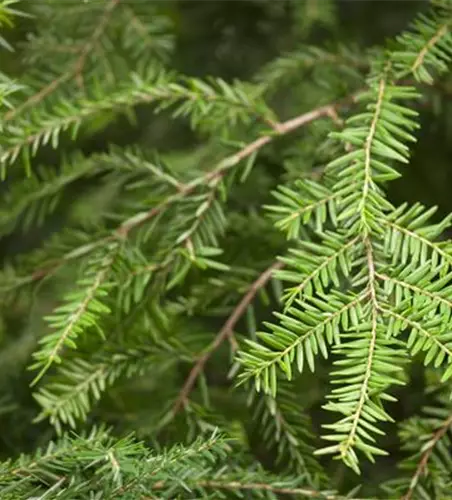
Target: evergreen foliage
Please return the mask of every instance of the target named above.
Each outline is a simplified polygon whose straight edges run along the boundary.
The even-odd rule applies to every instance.
[[[2,266],[0,276],[0,420],[7,431],[1,440],[0,497],[5,499],[198,498],[371,498],[436,499],[452,497],[451,415],[452,339],[452,216],[420,199],[395,195],[416,158],[426,122],[447,120],[448,74],[452,57],[452,2],[445,0],[410,5],[415,17],[397,34],[368,49],[340,32],[341,10],[355,8],[333,1],[242,2],[263,17],[256,21],[256,38],[281,21],[281,47],[249,50],[241,64],[227,29],[213,60],[236,62],[234,71],[203,65],[201,48],[195,47],[197,64],[184,64],[184,23],[209,13],[209,3],[166,3],[135,0],[39,1],[0,0],[0,47],[6,57],[0,78],[0,233]],[[422,402],[410,408],[410,389]],[[245,48],[238,25],[231,32]]]

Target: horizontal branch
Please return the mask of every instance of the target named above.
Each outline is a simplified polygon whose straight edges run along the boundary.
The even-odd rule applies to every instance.
[[[200,185],[204,184],[208,184],[214,180],[224,176],[226,172],[237,165],[242,161],[255,153],[280,135],[284,135],[324,116],[335,117],[335,107],[340,106],[339,102],[320,107],[289,120],[281,123],[277,123],[273,125],[276,134],[262,136],[247,145],[236,153],[220,161],[214,169],[206,174],[182,186],[179,191],[149,211],[142,213],[136,215],[126,221],[118,228],[117,232],[122,236],[126,236],[130,230],[152,218],[160,213],[168,206],[191,193]],[[355,100],[355,95],[350,98]]]
[[[397,222],[390,221],[386,219],[381,219],[378,221],[385,225],[393,229],[404,235],[419,241],[422,244],[426,245],[432,252],[436,252],[438,254],[452,267],[452,255],[448,254],[438,243],[430,240],[414,230],[411,230],[396,223]]]
[[[171,205],[192,193],[198,186],[210,183],[216,179],[220,179],[231,169],[236,166],[243,160],[254,154],[277,137],[289,133],[322,117],[328,117],[335,119],[336,109],[345,103],[356,99],[357,93],[344,100],[317,108],[288,120],[274,125],[274,133],[262,136],[248,144],[236,153],[220,161],[213,170],[204,175],[197,178],[188,183],[179,186],[178,191],[148,211],[136,214],[120,224],[112,234],[101,239],[96,242],[85,245],[68,253],[60,259],[55,260],[43,268],[36,270],[31,276],[19,279],[17,284],[4,291],[22,286],[41,279],[54,272],[66,263],[74,259],[84,256],[92,250],[118,237],[126,238],[129,232],[158,215]]]
[[[392,277],[385,274],[381,274],[376,272],[375,276],[381,280],[390,282],[397,286],[407,289],[411,291],[429,298],[433,301],[447,305],[450,308],[452,308],[452,301],[436,292],[431,292],[428,290],[415,285]]]
[[[234,154],[220,161],[214,169],[206,174],[182,186],[177,193],[169,197],[164,201],[149,211],[134,216],[121,224],[117,231],[120,235],[124,236],[132,229],[157,215],[169,205],[188,195],[198,186],[204,184],[208,184],[214,180],[225,175],[226,172],[237,165],[243,160],[249,157],[274,140],[278,136],[287,134],[322,117],[329,117],[334,120],[336,119],[336,108],[347,102],[357,100],[358,92],[341,101],[316,108],[286,121],[273,124],[274,131],[275,133],[262,136],[250,143]]]
[[[439,350],[443,351],[451,360],[452,358],[452,350],[445,344],[441,343],[441,337],[432,333],[428,330],[422,327],[419,323],[415,321],[410,319],[404,315],[383,307],[382,308],[379,304],[378,308],[381,313],[392,317],[411,327],[437,346]]]

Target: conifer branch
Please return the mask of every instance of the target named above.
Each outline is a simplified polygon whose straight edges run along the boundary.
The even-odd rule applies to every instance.
[[[378,304],[376,293],[375,274],[375,266],[372,245],[369,235],[365,239],[366,254],[369,277],[368,286],[368,290],[371,307],[371,318],[370,339],[368,349],[367,359],[365,371],[363,379],[360,385],[359,394],[359,398],[357,402],[356,409],[353,413],[351,419],[352,424],[346,440],[341,446],[341,453],[344,458],[348,455],[349,451],[355,444],[356,435],[361,418],[365,403],[369,397],[369,384],[371,377],[377,338]]]
[[[424,47],[419,53],[416,58],[411,68],[411,72],[415,74],[418,70],[424,63],[426,57],[432,49],[449,31],[449,26],[452,21],[450,21],[438,27],[437,31],[427,42]]]
[[[20,279],[11,287],[6,288],[3,293],[22,286],[38,281],[57,270],[71,260],[85,256],[92,251],[114,240],[119,236],[120,239],[126,238],[129,232],[157,216],[171,205],[192,193],[198,186],[207,185],[221,178],[231,169],[235,167],[243,160],[254,154],[261,148],[269,143],[277,137],[291,132],[320,118],[330,115],[332,110],[340,106],[342,102],[320,107],[277,125],[277,135],[265,135],[253,141],[234,154],[220,161],[214,169],[188,183],[178,185],[177,192],[167,198],[148,211],[137,214],[122,222],[112,234],[92,243],[83,246],[70,252],[61,258],[53,261],[43,268],[36,270],[32,275]],[[353,95],[350,99],[355,99]]]
[[[22,45],[4,80],[0,73],[0,100],[4,110],[1,128],[0,168],[3,178],[9,165],[23,165],[31,178],[24,182],[18,169],[2,188],[7,193],[0,209],[1,238],[7,242],[0,294],[6,298],[0,318],[0,339],[12,361],[2,368],[14,394],[21,378],[12,373],[14,361],[31,355],[40,386],[32,395],[41,408],[34,421],[49,423],[59,432],[66,426],[84,432],[94,416],[140,433],[158,446],[167,438],[187,442],[158,453],[129,437],[117,440],[104,433],[73,439],[63,436],[47,448],[0,464],[0,497],[153,497],[218,496],[295,497],[346,500],[333,488],[353,481],[347,470],[344,484],[329,462],[319,463],[315,455],[333,455],[359,475],[362,456],[371,461],[393,452],[394,439],[382,439],[393,420],[385,404],[395,400],[389,388],[406,384],[405,365],[415,356],[423,360],[428,391],[445,397],[400,425],[400,444],[413,453],[399,464],[406,471],[384,485],[384,498],[445,497],[451,492],[451,426],[447,382],[452,376],[452,241],[443,240],[451,229],[452,215],[434,221],[435,209],[408,203],[396,207],[388,200],[386,184],[401,176],[396,163],[408,163],[420,124],[417,100],[436,75],[445,73],[452,58],[452,0],[433,0],[430,12],[423,12],[389,45],[370,49],[345,47],[336,38],[329,51],[305,46],[270,63],[249,82],[181,74],[169,56],[180,27],[194,18],[181,9],[181,24],[165,9],[117,0],[82,2],[68,9],[54,0],[43,0],[30,8],[38,15],[24,26],[29,42]],[[225,375],[228,366],[213,367],[220,348],[239,351],[235,331],[245,317],[252,338],[245,338],[227,378],[236,373],[248,390],[235,399],[209,375]],[[332,354],[331,389],[322,408],[337,418],[321,426],[327,445],[316,452],[306,408],[317,408],[323,395],[326,361]],[[215,74],[243,74],[221,70],[237,40],[226,31],[215,51]],[[20,398],[16,416],[0,394],[0,421],[25,422],[31,405]],[[360,91],[282,122],[278,117],[288,110],[353,92]],[[193,438],[216,427],[238,438],[230,445],[216,438],[206,442]],[[268,208],[279,236],[259,209],[281,174],[284,182],[271,192],[277,201]],[[135,132],[146,129],[146,134],[117,137],[119,116],[129,117]],[[0,0],[0,28],[8,24],[18,0]],[[287,237],[295,245],[257,277],[256,262],[272,262]],[[438,117],[449,117],[436,92],[427,91]],[[15,260],[19,228],[27,231],[25,252]],[[144,147],[162,138],[163,163]],[[46,319],[51,330],[41,332],[40,315],[57,300],[59,304]],[[43,280],[68,265],[56,280],[23,291],[19,288]],[[262,8],[263,34],[279,10]],[[132,152],[121,144],[101,154],[110,142],[137,141]],[[260,466],[261,457],[272,462],[279,473],[271,475]],[[297,377],[307,370],[314,374],[316,388]],[[334,25],[334,0],[326,0],[326,16]],[[366,493],[374,489],[368,467],[363,468]],[[209,318],[225,318],[218,331],[211,333]],[[190,58],[186,61],[192,74],[206,73]],[[11,328],[26,332],[10,345]],[[307,13],[306,7],[293,7],[284,16]],[[268,159],[259,157],[264,147],[275,144]],[[72,204],[69,196],[80,184],[83,191]],[[162,113],[166,131],[149,114]],[[259,61],[263,47],[253,47],[252,60]],[[250,416],[256,435],[246,440]],[[203,397],[202,405],[192,402],[196,388]],[[288,135],[313,122],[307,133]],[[281,304],[280,312],[268,310],[275,301]],[[40,232],[36,246],[30,226]],[[19,70],[18,86],[9,79]],[[180,129],[171,127],[171,121],[182,120]],[[30,322],[22,321],[25,310],[30,310]],[[82,147],[88,156],[68,151]],[[363,68],[371,69],[363,86]],[[308,170],[323,174],[310,180]],[[50,154],[45,166],[34,165]],[[60,287],[68,289],[61,304]],[[10,95],[23,88],[22,98]],[[171,132],[184,140],[172,142]],[[271,312],[277,320],[263,321]],[[181,382],[179,369],[188,369]],[[74,270],[80,279],[70,283]]]
[[[218,334],[202,355],[198,359],[191,370],[173,406],[172,410],[173,416],[187,403],[188,397],[192,390],[199,376],[203,370],[206,363],[214,352],[223,342],[227,338],[231,336],[236,325],[246,311],[247,308],[261,288],[265,286],[272,277],[274,272],[282,267],[282,263],[276,262],[269,267],[252,283],[247,292],[235,308]],[[233,346],[234,350],[238,349],[235,343]]]
[[[276,440],[279,441],[282,435],[284,439],[288,442],[289,448],[294,440],[294,429],[287,420],[280,407],[275,400],[274,404],[269,404],[269,400],[270,396],[267,395],[263,397],[266,399],[265,403],[267,407],[268,411],[270,411],[275,420],[276,436]],[[289,452],[292,456],[295,459],[299,462],[304,471],[307,471],[307,474],[310,479],[309,469],[306,464],[303,456],[295,446],[295,451],[294,453],[291,447]],[[300,415],[298,418],[301,420]]]
[[[14,476],[23,476],[28,478],[34,474],[37,469],[45,467],[49,463],[53,462],[57,460],[61,457],[68,453],[68,451],[77,452],[79,448],[73,444],[62,442],[58,447],[52,446],[48,449],[46,453],[40,456],[28,463],[24,464],[18,464],[19,466],[12,469],[10,473]]]
[[[95,366],[93,371],[83,378],[77,385],[72,388],[72,391],[68,391],[67,394],[59,395],[57,402],[50,408],[46,408],[43,413],[54,418],[51,418],[51,423],[55,423],[61,411],[68,403],[76,401],[81,396],[85,398],[91,387],[102,384],[106,378],[106,373],[108,369],[108,364],[100,364]],[[72,427],[75,427],[74,422],[68,419],[71,424],[72,422]],[[39,402],[39,397],[34,396]],[[43,393],[47,396],[46,392]]]
[[[439,73],[446,72],[452,50],[450,28],[452,22],[450,7],[444,4],[441,8],[433,8],[428,14],[418,16],[407,31],[397,38],[401,48],[392,52],[392,57],[399,71],[398,77],[402,78],[412,73],[417,80],[429,84],[435,81],[429,70],[434,69]]]
[[[149,35],[146,29],[146,28],[137,16],[136,16],[131,8],[125,5],[125,9],[129,15],[131,20],[132,25],[133,25],[137,32],[139,32],[141,37],[147,42],[151,44],[153,41],[151,37]]]
[[[104,10],[103,14],[97,27],[92,36],[87,43],[83,48],[74,66],[73,73],[76,79],[80,80],[87,58],[105,31],[109,23],[112,14],[114,10],[119,4],[121,0],[109,0]]]
[[[313,487],[323,484],[324,476],[324,471],[313,455],[314,449],[314,437],[311,433],[311,422],[300,399],[300,395],[289,386],[278,387],[278,393],[276,399],[267,394],[256,395],[253,387],[250,396],[253,409],[253,420],[259,431],[259,435],[266,448],[272,455],[276,454],[275,465],[287,464],[291,471],[299,476],[303,483]]]
[[[289,133],[317,119],[331,115],[331,110],[342,103],[337,103],[320,107],[289,120],[275,125],[277,131],[277,135],[265,135],[253,141],[236,153],[222,160],[214,169],[203,176],[197,178],[179,188],[178,192],[172,195],[151,210],[132,217],[120,225],[116,232],[122,237],[126,237],[131,230],[151,219],[167,208],[168,206],[191,193],[201,184],[208,184],[224,176],[227,171],[236,166],[243,160],[254,154],[264,146],[271,142],[275,137]]]
[[[94,251],[105,246],[110,242],[116,241],[114,234],[93,242],[82,246],[72,250],[59,259],[55,259],[50,262],[44,267],[38,269],[28,276],[17,278],[13,284],[0,288],[0,293],[3,294],[9,293],[18,288],[26,286],[39,281],[56,272],[64,265],[73,260],[81,258],[88,255]]]
[[[384,314],[391,317],[391,316],[412,328],[414,332],[419,332],[424,338],[434,345],[447,356],[449,360],[452,360],[452,350],[446,343],[442,341],[441,337],[430,332],[421,326],[419,322],[412,320],[404,314],[401,314],[397,312],[381,306],[379,306],[379,310]]]
[[[324,67],[331,66],[338,72],[343,72],[349,75],[351,69],[359,71],[363,71],[368,69],[369,65],[367,58],[360,55],[347,47],[340,47],[334,52],[314,47],[303,45],[302,47],[291,52],[285,54],[268,64],[256,75],[255,80],[262,84],[266,93],[270,94],[279,89],[285,82],[300,78],[304,72],[311,71],[320,66]]]
[[[197,359],[197,354],[191,346],[185,344],[183,338],[179,339],[166,338],[167,334],[156,330],[156,325],[150,335],[138,335],[128,332],[128,341],[100,348],[94,357],[86,357],[82,354],[66,361],[46,383],[33,396],[43,409],[33,421],[38,422],[48,419],[59,434],[65,424],[75,429],[78,423],[86,419],[95,403],[100,400],[105,392],[116,383],[118,379],[128,379],[151,372],[165,374],[178,363],[182,361],[190,363]],[[136,341],[132,349],[127,346],[132,343],[132,338]]]
[[[424,236],[418,232],[411,230],[396,223],[386,218],[381,220],[381,223],[405,235],[418,241],[422,244],[428,247],[433,253],[437,253],[448,265],[452,267],[452,255],[442,248],[438,242],[432,241]]]
[[[246,491],[267,492],[278,495],[290,495],[299,496],[303,498],[312,498],[322,500],[365,500],[361,499],[341,496],[332,494],[328,492],[317,491],[306,488],[292,487],[279,487],[274,485],[262,483],[246,483],[238,481],[227,481],[214,480],[210,481],[201,481],[197,484],[199,487],[223,490],[238,491]]]
[[[309,346],[312,338],[329,327],[340,321],[340,318],[366,299],[369,295],[369,291],[365,291],[360,295],[356,296],[348,301],[338,308],[333,311],[329,311],[323,318],[314,325],[310,321],[309,326],[300,336],[286,337],[286,345],[282,345],[280,349],[273,351],[266,349],[271,356],[266,356],[264,360],[255,367],[251,367],[248,372],[243,374],[242,379],[244,381],[254,376],[257,383],[264,372],[265,374],[277,364],[281,365],[284,361],[284,369],[289,380],[292,378],[291,364],[295,357],[292,353],[296,351],[298,370],[302,371],[304,354],[302,349],[304,345]],[[308,347],[306,355],[313,372],[313,356]],[[273,386],[270,391],[275,395],[276,389],[275,382],[273,382]],[[246,361],[247,353],[240,353]],[[330,337],[328,341],[333,342],[334,339]],[[269,393],[270,387],[267,390]]]
[[[263,207],[270,211],[272,216],[275,220],[275,227],[287,232],[288,239],[298,238],[301,224],[308,224],[313,218],[316,231],[321,231],[328,212],[330,213],[332,219],[333,225],[336,225],[336,213],[340,198],[337,193],[333,193],[314,179],[319,179],[323,173],[323,168],[312,170],[310,177],[313,179],[301,179],[297,180],[294,186],[295,190],[284,185],[272,192],[278,203],[277,205],[267,205]]]
[[[400,500],[411,500],[413,494],[415,490],[417,484],[419,480],[426,470],[428,462],[435,448],[435,447],[445,434],[450,428],[452,424],[452,415],[450,415],[443,423],[434,433],[428,443],[427,447],[424,446],[422,455],[415,471],[411,479],[410,485],[408,490],[403,496]]]
[[[66,298],[67,304],[56,310],[53,316],[48,318],[50,325],[58,331],[43,338],[41,342],[43,345],[42,349],[34,354],[36,361],[32,368],[41,368],[31,384],[33,386],[38,382],[55,362],[61,362],[61,352],[65,346],[74,347],[74,340],[81,330],[94,324],[97,326],[98,331],[101,331],[97,325],[95,320],[98,315],[110,312],[110,309],[100,302],[96,297],[104,294],[103,287],[113,264],[117,249],[117,245],[113,245],[97,265],[90,280],[81,280],[79,284],[84,287],[82,293],[71,294]]]
[[[333,252],[325,256],[315,268],[308,274],[304,278],[297,286],[289,289],[286,295],[286,300],[285,311],[290,307],[297,296],[301,296],[306,288],[311,282],[319,277],[331,264],[333,262],[345,254],[348,250],[356,245],[361,238],[357,236],[343,244]]]
[[[78,56],[70,69],[51,82],[35,94],[30,97],[20,105],[14,108],[3,116],[3,121],[8,121],[12,119],[28,107],[36,105],[72,78],[80,79],[88,57],[98,41],[100,39],[108,25],[113,12],[121,0],[109,0],[106,5],[100,20],[92,36],[78,51]]]
[[[49,368],[59,357],[60,352],[63,346],[66,342],[68,338],[72,333],[75,326],[86,311],[89,304],[93,298],[99,287],[103,282],[107,270],[104,267],[97,275],[91,287],[87,289],[85,298],[79,305],[76,311],[72,313],[66,326],[62,332],[58,340],[48,355],[48,359],[45,365],[33,381],[32,385],[36,384],[42,377]]]
[[[354,101],[359,94],[358,92],[350,96],[339,103],[325,105],[281,123],[277,123],[273,126],[279,134],[283,135],[296,129],[321,117],[328,116],[334,121],[336,117],[335,111],[338,106],[350,101]]]
[[[436,302],[445,304],[452,309],[452,300],[449,299],[438,293],[431,292],[427,289],[390,276],[376,272],[375,276],[379,279],[390,282],[412,291],[419,295],[423,295],[431,299]]]
[[[315,201],[294,211],[293,213],[283,220],[279,222],[281,226],[284,224],[289,223],[295,219],[302,216],[307,212],[311,212],[320,206],[325,205],[332,201],[336,200],[340,197],[336,194],[331,194],[323,198]]]

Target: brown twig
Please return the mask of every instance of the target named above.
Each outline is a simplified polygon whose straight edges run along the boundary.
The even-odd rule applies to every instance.
[[[225,339],[232,336],[234,328],[258,292],[269,280],[272,276],[274,271],[282,267],[282,262],[275,262],[269,267],[252,283],[247,292],[235,308],[220,331],[215,338],[207,348],[202,355],[200,355],[190,372],[182,388],[172,409],[173,416],[186,404],[188,397],[200,374],[203,370],[206,363],[215,350],[222,344]],[[238,347],[235,343],[235,349]]]
[[[76,78],[79,82],[88,57],[101,36],[104,32],[110,20],[112,12],[121,0],[110,0],[104,10],[100,21],[89,40],[81,48],[78,52],[78,56],[71,68],[67,71],[51,82],[29,98],[19,106],[6,113],[3,119],[5,121],[10,120],[25,109],[36,104],[44,99],[64,83],[72,78]]]
[[[410,500],[413,494],[420,477],[424,473],[429,460],[434,449],[437,444],[445,434],[452,424],[452,413],[441,425],[434,433],[429,441],[429,445],[422,454],[419,462],[415,472],[411,480],[409,489],[405,495],[400,500]]]
[[[298,116],[285,122],[278,124],[275,126],[277,130],[280,134],[285,134],[294,130],[321,117],[328,116],[330,117],[337,116],[336,109],[339,105],[344,103],[345,101],[341,103],[335,103],[326,105],[315,109],[311,111]],[[355,101],[356,95],[353,95],[346,100],[349,100]]]

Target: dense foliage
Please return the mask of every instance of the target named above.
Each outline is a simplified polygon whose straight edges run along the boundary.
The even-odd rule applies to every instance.
[[[209,498],[452,499],[452,256],[449,158],[452,37],[452,3],[448,0],[425,2],[258,1],[226,2],[115,0],[0,0],[0,132],[0,383],[0,499]]]

